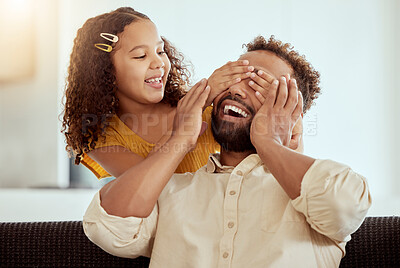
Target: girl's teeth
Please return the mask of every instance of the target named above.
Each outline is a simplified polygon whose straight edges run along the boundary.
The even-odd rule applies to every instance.
[[[155,78],[151,79],[145,80],[145,82],[150,83],[155,83],[153,82],[160,83],[161,82],[161,78]]]

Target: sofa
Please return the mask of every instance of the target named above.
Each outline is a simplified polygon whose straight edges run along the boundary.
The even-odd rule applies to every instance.
[[[63,221],[61,222],[46,222],[0,223],[0,267],[140,267],[149,267],[149,258],[141,257],[135,259],[126,259],[113,256],[105,252],[89,241],[83,232],[81,221]],[[391,217],[367,217],[361,227],[352,235],[352,239],[346,246],[347,253],[341,262],[340,267],[400,267],[400,217],[393,216]]]

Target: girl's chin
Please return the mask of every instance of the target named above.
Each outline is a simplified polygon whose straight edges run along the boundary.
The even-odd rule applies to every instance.
[[[161,102],[164,97],[164,92],[157,94],[153,94],[148,98],[149,102],[153,103],[157,103]]]

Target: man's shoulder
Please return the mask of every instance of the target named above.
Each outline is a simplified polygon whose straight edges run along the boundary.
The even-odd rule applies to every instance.
[[[161,197],[166,194],[170,194],[185,190],[186,188],[191,186],[194,181],[200,178],[202,178],[205,173],[207,173],[205,165],[198,170],[196,172],[176,173],[173,175],[165,187],[161,195]]]
[[[200,177],[203,175],[201,174],[207,173],[206,166],[203,166],[200,168],[195,172],[176,173],[172,176],[168,184],[172,183],[173,184],[180,183],[183,181],[190,181],[194,178]]]

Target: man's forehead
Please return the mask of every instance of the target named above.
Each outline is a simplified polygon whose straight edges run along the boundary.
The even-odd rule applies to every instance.
[[[278,78],[289,73],[289,74],[293,74],[293,71],[290,65],[288,64],[274,53],[269,51],[263,50],[257,50],[248,52],[240,56],[240,60],[248,60],[250,66],[254,66],[255,71],[260,70],[264,71],[264,72],[268,73],[276,78]]]

